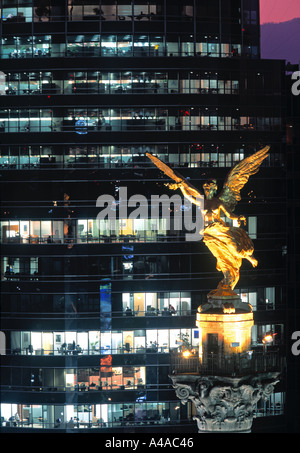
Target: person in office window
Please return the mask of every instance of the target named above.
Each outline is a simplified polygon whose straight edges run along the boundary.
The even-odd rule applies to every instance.
[[[169,305],[169,311],[171,315],[176,314],[176,311],[174,307],[170,304]]]
[[[68,428],[74,428],[75,426],[74,422],[73,417],[71,417],[68,423]]]
[[[61,424],[61,420],[59,417],[57,420],[56,418],[55,428],[59,428]]]
[[[12,274],[13,274],[13,273],[9,265],[7,266],[6,267],[5,275],[9,275],[8,276]]]
[[[124,350],[129,353],[130,351],[130,344],[129,343],[125,343],[125,345]]]
[[[158,345],[156,341],[152,342],[150,340],[150,345],[153,352],[157,352],[158,350]]]
[[[19,425],[20,423],[20,418],[18,412],[16,412],[14,417],[15,417],[16,424]]]

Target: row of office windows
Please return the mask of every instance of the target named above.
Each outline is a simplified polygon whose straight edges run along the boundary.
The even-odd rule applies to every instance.
[[[106,17],[110,15],[116,20],[119,14],[159,14],[167,13],[171,18],[175,15],[183,18],[195,14],[197,18],[211,18],[209,17],[219,18],[220,11],[223,19],[231,19],[237,23],[240,23],[240,9],[237,4],[232,3],[228,5],[218,0],[202,0],[200,3],[194,0],[186,0],[174,2],[170,6],[163,0],[123,0],[120,2],[116,0],[75,0],[77,1],[70,0],[67,2],[60,2],[64,5],[58,10],[63,13],[66,5],[70,15],[74,13],[90,14],[96,16],[100,15]],[[36,8],[34,0],[2,0],[1,4],[4,9],[14,6],[19,8],[32,7]],[[56,17],[54,13],[58,11],[57,5],[52,5],[51,0],[43,2],[45,11],[37,11],[37,17],[44,17],[41,13],[44,12],[45,17]],[[244,0],[243,4],[244,8],[244,17],[251,11],[253,18],[256,17],[254,13],[257,9],[257,4],[255,0]],[[133,20],[133,15],[129,17]],[[142,18],[137,19],[142,21]]]
[[[159,108],[148,107],[142,108],[131,107],[127,108],[91,109],[86,108],[24,109],[0,109],[0,132],[4,133],[33,132],[63,132],[76,133],[80,135],[103,131],[141,132],[148,131],[243,131],[281,131],[281,118],[267,113],[255,115],[242,114],[236,109],[232,111],[220,112],[218,108],[213,109],[208,107],[179,107]]]
[[[122,304],[123,312],[127,316],[159,316],[157,315],[167,316],[182,315],[182,316],[191,314],[191,293],[187,292],[173,292],[169,293],[122,293]],[[257,292],[251,292],[247,293],[243,292],[241,294],[241,299],[243,302],[251,304],[251,305],[255,311],[257,304]]]
[[[18,428],[18,427],[58,429],[97,428],[115,428],[133,425],[177,424],[183,421],[187,421],[187,410],[181,408],[180,402],[145,402],[141,395],[140,402],[135,401],[130,403],[112,404],[84,405],[46,405],[16,404],[2,403],[0,407],[1,413],[1,426]],[[191,412],[191,407],[189,403],[186,407]]]
[[[197,267],[197,261],[201,259],[202,252],[194,252],[192,257],[187,254],[165,256],[162,260],[159,256],[144,255],[130,255],[102,256],[98,258],[89,259],[76,256],[76,260],[69,261],[67,270],[64,260],[53,256],[37,257],[3,257],[1,261],[1,280],[12,283],[25,282],[41,282],[50,288],[50,283],[64,281],[75,282],[79,278],[83,283],[88,281],[94,283],[105,278],[115,281],[136,280],[169,281],[179,279],[199,279],[208,281],[214,277],[210,272],[200,273]],[[94,311],[97,306],[97,297],[84,297],[80,295],[74,303],[77,307],[77,313],[90,310]],[[14,302],[22,312],[32,310],[39,303],[32,294],[29,301],[25,302],[25,296],[23,301]],[[150,316],[154,308],[148,308],[143,295],[139,310],[131,308],[131,315]],[[52,311],[55,304],[50,296],[39,294],[38,300],[43,301],[43,306]],[[189,314],[190,305],[186,302],[170,314],[185,315]],[[155,315],[167,315],[167,307],[161,308],[159,301],[155,304]],[[61,312],[64,305],[63,297],[57,311]],[[3,301],[3,308],[9,305],[8,301]],[[128,253],[128,249],[121,251],[124,253]],[[266,275],[268,270],[263,270]]]
[[[204,71],[201,73],[197,71],[155,72],[147,72],[129,71],[123,72],[75,71],[69,72],[57,71],[53,74],[49,71],[45,72],[25,72],[9,73],[5,74],[6,80],[5,91],[7,95],[48,94],[73,94],[88,93],[111,94],[163,94],[168,93],[199,94],[239,94],[239,80],[233,80],[231,74],[225,74],[208,71]]]
[[[0,146],[0,169],[36,169],[96,167],[100,168],[141,167],[151,167],[153,163],[145,156],[146,152],[156,155],[161,160],[171,166],[188,167],[231,167],[248,155],[259,149],[255,145],[247,149],[230,144],[228,151],[222,144],[216,145],[200,144],[163,146],[157,145],[140,146],[120,145],[99,145],[51,146],[47,145],[41,146]],[[262,164],[262,166],[284,166],[284,158],[272,145],[272,153]]]
[[[153,353],[166,353],[180,351],[182,344],[182,338],[186,338],[189,343],[195,348],[198,343],[198,331],[195,329],[180,329],[148,330],[140,329],[142,330],[107,331],[71,332],[23,332],[15,331],[11,332],[11,347],[8,353],[26,355],[78,355],[125,354],[132,353],[136,354]]]
[[[191,348],[197,349],[199,340],[199,332],[197,328],[180,328],[175,329],[147,329],[115,331],[56,331],[52,332],[36,331],[11,331],[10,336],[11,348],[6,350],[7,354],[20,355],[32,355],[36,356],[45,355],[49,356],[84,355],[102,355],[109,356],[109,359],[103,359],[103,366],[111,365],[111,363],[105,363],[105,360],[111,360],[110,354],[121,354],[170,353],[181,353],[183,345],[187,345]],[[251,332],[251,337],[252,346],[257,346],[262,345],[262,340],[267,332],[271,332],[275,335],[273,342],[276,344],[282,344],[283,338],[283,325],[279,324],[264,324],[262,325],[254,325]]]
[[[190,402],[185,405],[181,405],[180,402],[145,402],[141,396],[141,401],[130,402],[118,404],[74,405],[60,405],[16,404],[2,403],[0,407],[1,415],[1,425],[4,427],[50,428],[63,429],[98,428],[115,428],[122,427],[156,425],[156,424],[169,425],[190,421],[194,415],[192,406]],[[253,412],[256,417],[272,416],[281,415],[284,409],[285,394],[281,392],[274,392],[265,400],[260,399],[256,404]]]
[[[34,6],[32,0],[23,1],[21,0],[2,0],[2,19],[9,22],[54,21],[61,21],[65,19],[72,21],[80,21],[84,20],[95,21],[163,21],[166,12],[168,21],[180,20],[183,21],[191,21],[194,17],[199,21],[210,19],[218,20],[219,16],[219,0],[212,0],[209,2],[194,3],[194,0],[186,0],[177,4],[167,5],[165,14],[165,9],[164,2],[158,0],[150,1],[140,0],[119,2],[106,0],[96,0],[84,1],[68,2],[65,16],[64,4],[61,8],[52,7],[50,1],[45,3],[42,7],[38,7]],[[228,7],[221,5],[221,15],[228,21],[239,24],[241,23],[240,10],[236,9],[234,14]],[[245,23],[257,24],[258,17],[255,7],[251,8],[251,4],[245,4],[244,19]]]
[[[188,221],[183,219],[182,213],[185,209],[184,200],[181,204],[177,204],[181,197],[174,199],[176,214],[173,219],[165,217],[163,218],[143,218],[113,219],[112,216],[116,217],[117,202],[113,203],[110,209],[112,212],[110,219],[98,220],[99,219],[55,220],[9,220],[0,222],[1,233],[0,242],[3,243],[26,244],[55,244],[78,243],[145,242],[152,242],[170,240],[184,240],[187,231],[193,232],[186,227]],[[257,224],[255,216],[250,216],[248,220],[248,231],[251,237],[256,239],[257,233]],[[124,255],[132,255],[132,248],[129,247],[127,253],[124,247]]]
[[[168,386],[168,379],[162,384],[158,384],[158,374],[160,377],[159,381],[162,382],[162,375],[167,376],[169,371],[169,366],[151,367],[152,371],[146,373],[146,366],[112,366],[110,355],[106,357],[100,360],[101,366],[90,368],[47,368],[1,367],[1,387],[10,391],[31,391],[36,390],[59,391],[63,392],[68,391],[115,390],[125,390],[144,389],[146,385],[150,388],[164,387]]]
[[[205,57],[226,58],[237,57],[241,55],[241,44],[226,42],[220,43],[220,38],[216,37],[198,36],[195,43],[193,35],[177,35],[174,37],[165,39],[163,35],[150,35],[144,34],[132,35],[128,34],[116,35],[94,35],[67,35],[65,40],[65,35],[58,35],[54,36],[48,35],[30,36],[7,36],[2,38],[0,49],[0,56],[4,59],[26,58],[63,57],[77,58],[78,57],[132,57],[169,57],[176,56],[187,57],[192,56]],[[256,56],[258,51],[257,46],[251,46],[248,50]]]
[[[18,294],[6,295],[3,287],[3,318],[6,316],[10,317],[17,316],[21,318],[26,314],[34,319],[37,312],[43,307],[43,313],[47,313],[47,316],[53,314],[61,316],[67,312],[69,318],[79,319],[87,317],[89,311],[91,319],[96,319],[100,311],[100,304],[99,293],[94,293],[62,294],[58,293],[52,294],[46,293],[22,293],[19,286],[16,287]],[[202,299],[206,301],[206,293],[202,294],[196,294],[191,297],[191,293],[186,292],[175,292],[123,293],[120,300],[116,294],[112,293],[112,309],[111,314],[114,319],[130,316],[155,316],[187,316],[191,315],[195,312],[195,308],[200,304]],[[280,294],[276,294],[274,286],[273,287],[259,288],[256,292],[252,289],[238,289],[236,290],[243,302],[251,305],[254,311],[259,310],[269,310],[280,307],[282,303]],[[130,318],[127,322],[131,323]]]
[[[170,316],[172,315],[183,316],[191,314],[191,292],[154,293],[156,292],[148,293],[140,292],[138,293],[123,293],[122,298],[122,308],[114,314],[130,316]],[[4,257],[1,263],[6,272],[1,273],[2,280],[10,281],[31,280],[33,281],[42,280],[41,275],[38,271],[39,267],[38,263],[39,259],[37,257],[23,258],[12,258]],[[72,303],[80,312],[85,304],[84,298],[79,296]],[[138,272],[145,272],[140,266],[146,267],[144,260],[140,257],[135,266]],[[251,301],[252,305],[256,306],[256,297],[251,297]],[[126,258],[126,263],[133,264],[132,258]],[[155,277],[154,275],[148,271],[149,276]],[[248,295],[246,294],[244,296],[248,301]],[[116,271],[114,268],[113,272],[115,275]],[[89,279],[93,278],[90,274]],[[56,296],[59,301],[61,298]],[[29,310],[30,302],[27,308]],[[115,261],[112,258],[112,263]],[[60,279],[60,274],[57,279]]]
[[[147,242],[158,241],[167,239],[170,230],[167,225],[167,219],[129,219],[109,220],[81,219],[69,221],[60,220],[6,221],[1,222],[2,239],[3,243],[34,244],[42,244],[84,243],[91,242],[97,243],[114,242]],[[174,235],[174,239],[179,238],[180,231],[176,231]],[[111,210],[114,211],[113,205]]]

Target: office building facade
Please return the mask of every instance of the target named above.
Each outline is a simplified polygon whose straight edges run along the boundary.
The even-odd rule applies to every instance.
[[[171,182],[145,157],[147,152],[155,155],[186,177],[199,189],[207,178],[216,177],[220,189],[227,173],[235,164],[266,145],[271,145],[270,155],[244,189],[237,211],[246,216],[248,233],[253,240],[259,265],[254,270],[248,262],[243,264],[238,290],[243,300],[253,305],[255,320],[252,336],[253,347],[259,349],[264,335],[271,330],[274,335],[273,347],[286,351],[286,238],[285,98],[284,62],[260,60],[258,0],[113,1],[99,0],[38,1],[24,0],[1,0],[1,79],[0,136],[2,189],[1,228],[2,331],[6,340],[2,357],[1,402],[2,431],[71,431],[134,432],[196,432],[192,405],[181,405],[171,385],[171,356],[179,351],[184,340],[197,349],[198,332],[195,322],[197,307],[205,302],[207,293],[216,287],[220,276],[215,267],[215,261],[201,240],[187,240],[186,231],[176,227],[176,214],[185,215],[184,199],[170,206],[170,221],[163,215],[151,216],[152,196],[171,195],[165,184]],[[269,400],[258,404],[253,430],[286,430],[286,393],[283,379]],[[104,195],[113,200],[108,209],[109,218],[98,218],[102,207],[99,198]],[[135,195],[146,199],[142,216],[133,216]],[[120,203],[131,199],[127,217],[120,216]]]

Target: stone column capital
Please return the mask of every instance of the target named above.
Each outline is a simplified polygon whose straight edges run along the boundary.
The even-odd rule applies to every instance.
[[[277,382],[279,382],[279,373],[264,373],[239,377],[207,376],[202,376],[198,374],[182,374],[170,376],[177,396],[185,405],[189,400],[193,402],[197,415],[193,418],[197,421],[199,432],[250,432],[252,427],[253,415],[256,403],[261,399],[267,399],[272,393]]]

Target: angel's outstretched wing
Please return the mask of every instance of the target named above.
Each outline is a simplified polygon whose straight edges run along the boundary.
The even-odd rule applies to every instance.
[[[268,156],[269,146],[264,147],[264,148],[250,156],[242,160],[241,162],[234,166],[227,176],[225,181],[221,192],[218,197],[227,207],[231,211],[233,211],[237,203],[241,199],[240,192],[241,190],[248,181],[250,176],[258,172],[260,166],[263,160]]]

